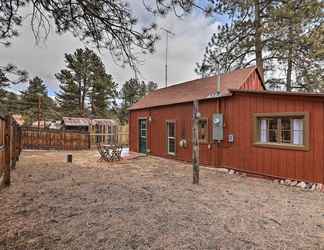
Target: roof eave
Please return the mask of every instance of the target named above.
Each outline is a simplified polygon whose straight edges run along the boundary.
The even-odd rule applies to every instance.
[[[270,90],[263,91],[251,90],[247,90],[229,89],[230,92],[234,94],[236,93],[249,94],[272,95],[276,95],[291,96],[295,96],[314,97],[324,97],[324,93],[316,93],[298,92],[292,92],[274,91],[268,91]]]
[[[143,110],[153,108],[168,106],[181,104],[190,103],[191,103],[196,100],[192,100],[188,101],[178,102],[165,104],[150,106],[137,108],[133,108],[133,107],[128,108],[128,111]],[[214,96],[202,98],[196,99],[199,101],[210,100],[214,99],[218,99],[226,97],[232,96],[232,93],[227,93],[219,96]]]

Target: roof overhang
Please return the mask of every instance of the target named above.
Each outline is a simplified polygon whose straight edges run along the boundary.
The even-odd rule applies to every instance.
[[[251,90],[235,89],[229,89],[230,92],[234,94],[236,93],[243,94],[248,94],[267,95],[271,95],[290,96],[294,96],[313,97],[320,97],[324,98],[324,93],[318,93],[300,92],[294,92],[276,91],[268,91],[270,90],[262,91]]]

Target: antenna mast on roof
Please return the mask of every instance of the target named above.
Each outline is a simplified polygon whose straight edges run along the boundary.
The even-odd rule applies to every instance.
[[[216,71],[215,73],[217,74],[216,87],[216,96],[220,96],[221,92],[221,80],[220,67],[220,63],[216,56],[214,54],[214,58],[216,65]]]
[[[168,42],[169,36],[171,37],[175,36],[175,34],[169,30],[165,28],[161,28],[162,30],[166,32],[166,43],[165,60],[165,87],[167,87],[167,83],[168,71]]]
[[[217,96],[220,96],[221,90],[221,80],[220,69],[220,65],[218,61],[217,66],[217,84],[216,88]]]

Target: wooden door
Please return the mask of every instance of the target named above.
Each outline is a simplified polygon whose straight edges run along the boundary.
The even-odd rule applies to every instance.
[[[139,119],[139,152],[142,153],[146,153],[147,151],[147,120],[145,119]]]

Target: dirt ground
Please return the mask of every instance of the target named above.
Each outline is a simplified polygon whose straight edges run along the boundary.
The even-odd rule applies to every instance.
[[[73,164],[64,163],[65,152],[28,152],[23,153],[16,170],[13,173],[12,186],[0,192],[0,249],[239,249],[324,249],[324,193],[304,191],[295,187],[287,187],[267,180],[237,175],[231,175],[205,168],[201,170],[201,185],[191,185],[192,178],[191,165],[155,157],[145,157],[116,164],[98,163],[95,151],[73,152]]]

